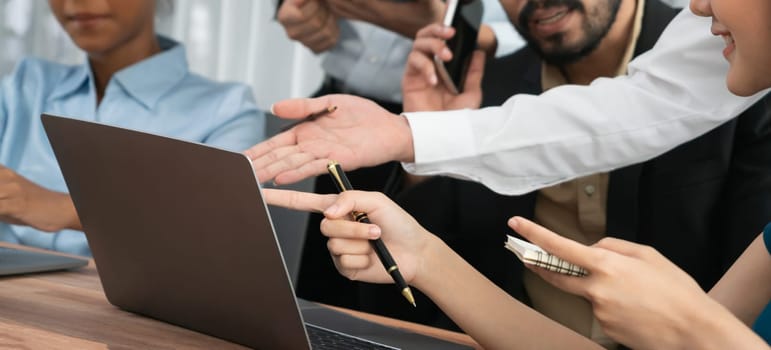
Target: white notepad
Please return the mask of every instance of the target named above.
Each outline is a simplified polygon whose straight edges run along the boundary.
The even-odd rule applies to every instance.
[[[544,268],[551,271],[573,276],[586,276],[589,272],[580,266],[576,265],[550,254],[539,247],[533,244],[509,235],[507,242],[503,245],[515,254],[523,263],[533,265]]]

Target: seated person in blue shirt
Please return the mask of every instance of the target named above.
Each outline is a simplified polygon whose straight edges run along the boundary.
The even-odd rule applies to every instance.
[[[0,88],[0,240],[89,256],[89,249],[72,202],[40,121],[41,113],[63,115],[200,142],[239,152],[264,138],[264,115],[257,109],[250,88],[241,84],[223,84],[210,81],[189,71],[184,47],[180,44],[156,35],[154,25],[155,0],[91,0],[87,1],[49,0],[51,10],[77,46],[87,53],[87,62],[76,66],[68,66],[31,58],[21,61],[11,75],[3,78]]]

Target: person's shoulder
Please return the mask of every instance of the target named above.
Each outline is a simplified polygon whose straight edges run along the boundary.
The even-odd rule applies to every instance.
[[[190,72],[175,89],[187,104],[184,108],[195,110],[195,114],[206,118],[211,135],[207,136],[202,142],[238,152],[249,147],[265,138],[265,114],[257,107],[251,87],[246,84],[238,82],[218,82]]]
[[[188,89],[196,91],[200,93],[206,93],[211,98],[215,98],[219,100],[224,99],[241,98],[253,101],[254,99],[252,89],[249,85],[239,82],[222,82],[213,80],[195,73],[190,72],[183,80],[179,87],[181,89]]]
[[[190,72],[185,77],[174,89],[176,95],[184,100],[188,107],[202,111],[206,110],[210,112],[211,117],[216,119],[227,118],[245,113],[258,115],[258,109],[252,89],[249,85],[239,82],[222,82],[213,80],[195,73]]]
[[[53,87],[70,75],[76,70],[77,66],[67,65],[50,61],[36,57],[27,57],[20,60],[12,72],[8,77],[12,82],[19,84],[23,84],[29,88],[32,84],[36,85]]]
[[[13,71],[8,75],[3,78],[3,95],[10,94],[17,104],[22,103],[27,103],[31,101],[43,101],[57,94],[57,90],[71,85],[66,83],[71,79],[77,79],[78,76],[82,76],[83,72],[78,72],[78,66],[69,65],[58,63],[35,57],[27,57],[19,61]]]

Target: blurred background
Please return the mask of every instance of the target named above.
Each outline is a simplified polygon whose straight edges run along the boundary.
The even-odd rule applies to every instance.
[[[193,71],[215,80],[244,82],[252,86],[259,106],[266,109],[274,102],[284,98],[307,96],[316,90],[322,78],[319,58],[301,45],[290,41],[279,24],[274,20],[275,0],[159,0],[158,28],[160,32],[186,44],[190,66]],[[84,59],[64,33],[49,11],[47,0],[0,0],[0,42],[3,48],[0,52],[0,76],[9,73],[19,58],[25,55],[34,55],[65,63],[79,63]],[[687,0],[663,0],[677,6],[687,6]]]

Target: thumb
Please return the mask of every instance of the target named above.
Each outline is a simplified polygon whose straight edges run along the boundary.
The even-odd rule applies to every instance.
[[[273,104],[270,109],[271,113],[283,119],[298,119],[303,118],[313,113],[327,108],[331,105],[328,96],[323,96],[316,98],[302,98],[282,100]]]

